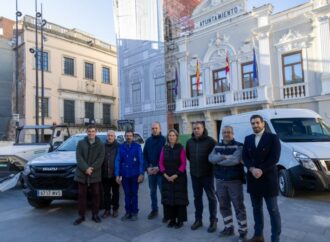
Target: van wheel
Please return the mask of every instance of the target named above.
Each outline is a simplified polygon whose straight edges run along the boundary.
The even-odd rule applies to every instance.
[[[282,195],[288,197],[294,197],[295,192],[290,176],[288,171],[284,169],[283,169],[279,171],[279,188]]]
[[[40,209],[38,208],[44,208],[50,205],[52,201],[53,200],[43,199],[27,198],[28,202],[32,207]]]

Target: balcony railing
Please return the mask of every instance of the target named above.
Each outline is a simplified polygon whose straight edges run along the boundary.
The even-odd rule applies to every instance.
[[[306,97],[306,90],[305,83],[301,83],[299,84],[287,85],[283,87],[281,93],[282,99],[293,99],[302,98]]]
[[[267,89],[264,85],[263,87],[258,87],[252,88],[236,91],[231,91],[210,95],[195,97],[187,99],[178,99],[176,102],[176,107],[175,111],[183,111],[191,109],[202,108],[206,108],[220,106],[229,106],[237,104],[247,103],[252,102],[263,101],[267,102],[268,100]]]
[[[254,100],[258,99],[258,89],[256,88],[247,88],[249,89],[245,89],[237,91],[234,92],[234,101],[237,102],[242,102]]]
[[[206,96],[206,105],[215,105],[222,104],[226,102],[226,97],[225,93],[217,93],[219,94],[211,95]]]
[[[199,105],[199,97],[196,97],[188,99],[184,99],[182,100],[183,104],[182,105],[183,109],[191,108],[196,107],[200,106]]]
[[[70,127],[77,127],[84,126],[89,123],[90,120],[87,118],[75,118],[74,122],[68,122],[68,120],[64,120],[64,117],[61,117],[61,124],[65,124],[69,126]],[[110,122],[109,124],[107,120],[106,124],[102,118],[100,119],[95,119],[95,125],[100,126],[116,126],[117,124],[117,120],[113,119],[110,120]]]

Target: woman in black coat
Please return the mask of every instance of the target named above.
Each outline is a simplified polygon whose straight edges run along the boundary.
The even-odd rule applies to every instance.
[[[172,227],[179,228],[183,226],[183,222],[187,221],[187,211],[188,199],[187,186],[186,163],[186,155],[183,147],[178,141],[178,132],[172,129],[168,131],[167,138],[167,142],[161,151],[159,164],[160,170],[163,174],[162,187],[162,202],[164,209],[164,220],[170,220],[167,227]]]

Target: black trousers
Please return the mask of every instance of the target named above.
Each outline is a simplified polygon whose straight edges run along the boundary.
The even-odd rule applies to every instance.
[[[110,210],[112,206],[113,211],[114,210],[118,210],[119,206],[119,185],[116,181],[115,177],[111,177],[113,178],[102,178],[103,190],[103,196],[104,200],[103,201],[105,210]]]
[[[163,204],[164,212],[164,218],[167,220],[175,221],[179,222],[183,222],[187,221],[187,206],[183,206],[177,205],[174,206],[168,205]]]

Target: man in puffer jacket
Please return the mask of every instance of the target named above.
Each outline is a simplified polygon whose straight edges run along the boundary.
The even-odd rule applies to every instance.
[[[192,230],[196,230],[203,225],[202,221],[203,207],[203,189],[207,196],[209,204],[210,224],[208,231],[210,233],[215,232],[217,228],[217,203],[214,186],[213,167],[211,163],[209,163],[208,158],[216,143],[214,139],[209,136],[203,122],[195,122],[193,125],[193,133],[191,138],[187,141],[186,148],[186,155],[190,163],[190,171],[194,196],[195,214],[195,221],[191,228]]]
[[[219,144],[215,146],[212,152],[209,156],[209,160],[214,166],[214,173],[216,180],[216,191],[220,207],[220,211],[224,221],[225,228],[220,234],[220,236],[230,236],[234,235],[233,214],[232,216],[231,202],[234,207],[239,228],[238,227],[239,237],[239,242],[245,242],[247,233],[247,222],[246,211],[244,203],[243,187],[243,183],[245,180],[244,168],[242,162],[242,156],[243,144],[234,140],[234,134],[232,126],[225,126],[222,130],[223,139]]]

